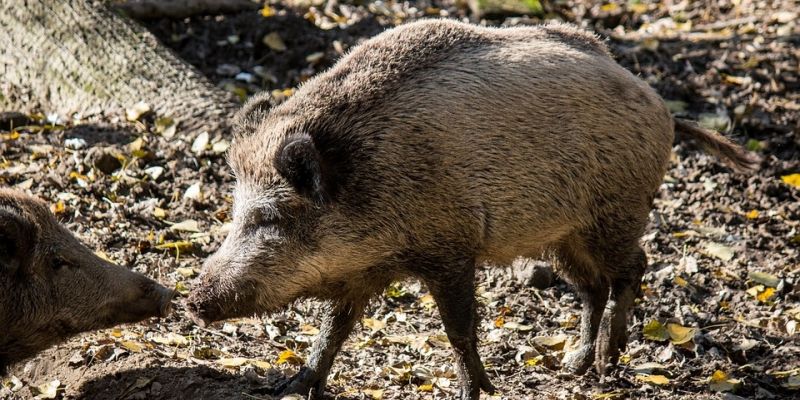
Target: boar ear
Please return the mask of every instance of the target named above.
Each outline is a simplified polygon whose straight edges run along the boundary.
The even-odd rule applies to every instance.
[[[307,134],[298,134],[287,137],[282,144],[275,160],[276,168],[280,175],[290,183],[301,195],[309,197],[318,202],[322,202],[329,197],[324,184],[326,180],[322,173],[327,172],[322,169],[323,162],[311,136]]]
[[[4,207],[0,207],[0,274],[12,274],[16,273],[32,243],[29,239],[30,225],[28,221],[17,211],[13,209]]]

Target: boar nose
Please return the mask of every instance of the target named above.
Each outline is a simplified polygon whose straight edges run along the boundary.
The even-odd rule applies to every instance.
[[[159,307],[160,317],[167,317],[171,313],[172,309],[172,301],[176,295],[175,291],[158,285],[157,290],[157,296]]]

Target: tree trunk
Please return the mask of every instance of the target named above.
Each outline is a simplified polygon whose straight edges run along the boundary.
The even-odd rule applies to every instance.
[[[182,61],[145,29],[118,13],[106,2],[86,0],[1,0],[0,10],[0,110],[29,111],[36,108],[68,117],[77,112],[85,115],[101,113],[119,113],[141,101],[147,103],[158,116],[168,116],[179,122],[183,131],[227,129],[228,119],[236,105],[232,95],[210,83],[199,71]]]

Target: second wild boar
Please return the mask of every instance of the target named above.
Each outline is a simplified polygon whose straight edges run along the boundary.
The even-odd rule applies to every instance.
[[[10,189],[0,189],[0,377],[8,367],[74,335],[83,332],[165,315],[170,311],[173,292],[144,276],[101,259],[82,244],[56,220],[45,203],[38,199]]]
[[[277,310],[298,298],[328,299],[329,307],[306,367],[282,386],[282,392],[321,397],[334,357],[373,297],[393,281],[414,276],[426,284],[435,300],[456,359],[461,399],[474,399],[494,389],[478,354],[475,271],[479,264],[510,264],[515,257],[553,255],[560,275],[573,284],[583,304],[579,344],[561,361],[565,369],[580,374],[594,363],[600,371],[615,360],[627,341],[626,316],[635,299],[647,261],[639,242],[647,223],[649,211],[666,169],[676,129],[741,167],[752,166],[747,154],[722,136],[674,119],[661,99],[648,85],[617,64],[599,39],[566,24],[510,28],[488,28],[442,20],[412,23],[385,32],[355,48],[328,71],[306,82],[285,102],[271,110],[266,95],[248,102],[237,116],[239,135],[228,156],[237,179],[234,195],[232,231],[217,252],[207,260],[200,283],[187,302],[198,324]]]

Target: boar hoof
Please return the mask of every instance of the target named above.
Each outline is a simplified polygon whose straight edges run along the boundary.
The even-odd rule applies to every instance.
[[[567,353],[562,360],[562,365],[565,370],[575,375],[582,375],[592,366],[594,359],[594,346],[588,345],[583,345],[576,349]]]
[[[325,386],[325,379],[321,379],[317,374],[307,367],[303,367],[299,372],[292,377],[282,383],[275,391],[279,398],[293,394],[298,394],[305,398],[313,400],[320,400],[323,398]]]

